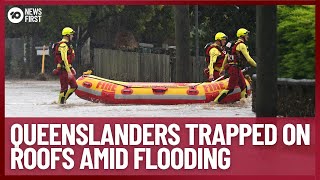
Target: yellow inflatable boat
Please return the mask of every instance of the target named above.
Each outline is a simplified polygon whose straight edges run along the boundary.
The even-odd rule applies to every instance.
[[[164,105],[169,104],[179,104],[202,103],[207,103],[214,100],[218,96],[219,92],[227,87],[228,79],[221,80],[216,82],[192,83],[171,83],[149,82],[125,82],[106,79],[92,75],[83,75],[77,79],[78,88],[75,93],[80,98],[94,102],[99,102],[109,104],[160,104]],[[238,87],[222,101],[224,103],[233,102],[240,99],[240,88]],[[247,93],[251,95],[251,88],[250,83],[246,79],[247,89]]]

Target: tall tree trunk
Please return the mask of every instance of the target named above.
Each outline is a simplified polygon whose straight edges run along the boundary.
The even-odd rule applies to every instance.
[[[277,72],[276,39],[276,30],[277,24],[276,19],[276,6],[257,6],[257,10],[256,14],[257,20],[257,43],[256,47],[258,60],[257,61],[257,72],[256,95],[256,113],[257,117],[275,117],[277,112]]]
[[[195,61],[196,69],[200,70],[198,72],[203,72],[200,69],[200,65],[199,52],[199,23],[198,19],[199,19],[198,15],[199,15],[198,9],[198,5],[195,5],[194,10],[195,8]],[[202,81],[201,80],[199,75],[202,75],[202,73],[197,73],[196,80],[195,78],[196,82]]]
[[[192,80],[192,60],[191,62],[189,43],[190,35],[189,24],[190,26],[189,13],[189,6],[185,6],[179,5],[178,6],[174,6],[175,30],[176,52],[176,81],[179,82],[191,82]]]

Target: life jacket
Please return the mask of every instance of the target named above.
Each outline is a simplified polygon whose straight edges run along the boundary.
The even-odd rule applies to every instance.
[[[206,60],[207,64],[210,64],[210,55],[209,53],[212,48],[217,48],[221,54],[221,55],[218,56],[215,64],[214,65],[215,67],[219,67],[219,69],[222,65],[226,54],[226,51],[222,48],[211,42],[209,43],[204,47],[205,51],[205,62]]]
[[[69,42],[61,41],[59,42],[57,42],[52,45],[52,51],[54,59],[54,63],[57,64],[61,64],[63,66],[64,64],[61,57],[61,53],[58,49],[60,45],[60,44],[64,43],[67,44],[68,48],[67,55],[67,59],[69,64],[72,64],[73,60],[74,60],[75,56],[74,50],[72,46]]]
[[[231,53],[228,58],[228,64],[237,65],[237,66],[242,68],[245,67],[247,61],[246,60],[244,56],[241,52],[236,50],[237,46],[242,43],[245,43],[241,41],[237,41],[231,48]]]
[[[232,49],[236,42],[237,41],[229,41],[231,42],[227,42],[225,46],[225,48],[228,55],[229,53],[229,56],[232,52]]]

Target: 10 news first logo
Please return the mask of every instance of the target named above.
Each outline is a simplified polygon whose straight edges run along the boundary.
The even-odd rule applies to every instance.
[[[24,22],[30,23],[34,23],[41,22],[42,12],[42,8],[24,8],[24,13],[23,10],[18,7],[14,7],[9,10],[7,15],[8,19],[10,22],[15,24],[20,23],[24,18]]]

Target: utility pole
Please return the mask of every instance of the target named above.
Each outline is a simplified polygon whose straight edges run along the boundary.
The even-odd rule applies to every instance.
[[[179,82],[190,82],[192,78],[193,71],[192,70],[192,62],[190,56],[190,47],[189,43],[190,35],[189,24],[190,26],[189,15],[189,6],[185,5],[178,5],[174,7],[175,29],[176,52],[176,81]]]
[[[277,114],[277,74],[276,37],[276,29],[277,25],[276,16],[276,6],[272,5],[273,6],[257,6],[256,11],[256,19],[257,25],[256,29],[257,37],[257,43],[256,47],[257,51],[257,72],[256,95],[256,113],[257,117],[275,117]]]

